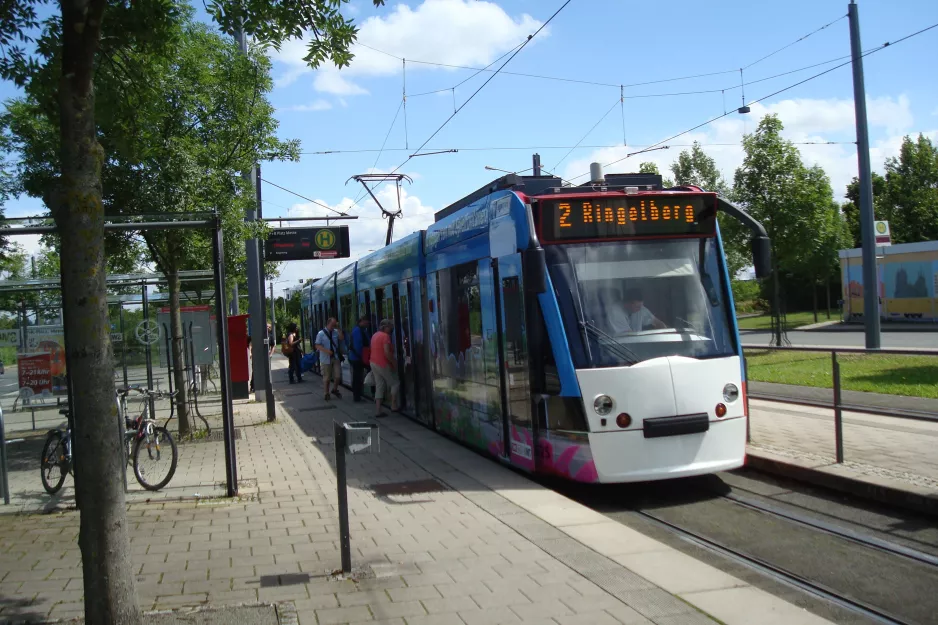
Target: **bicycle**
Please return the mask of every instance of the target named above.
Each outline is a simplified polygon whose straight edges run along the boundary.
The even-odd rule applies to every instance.
[[[172,400],[179,391],[171,393],[140,387],[122,387],[117,390],[120,415],[124,416],[125,430],[125,441],[128,464],[132,464],[137,482],[147,490],[156,491],[164,487],[173,478],[178,462],[178,450],[175,440],[166,428],[159,425],[155,418],[149,414],[150,401],[143,401],[142,413],[134,420],[127,416],[126,398],[132,390],[143,395],[146,400],[150,398]],[[170,466],[163,479],[152,484],[141,464],[147,460],[159,462],[163,459],[164,451],[162,447],[164,443],[169,445],[170,457]],[[142,450],[147,453],[142,456]]]
[[[144,489],[152,491],[160,490],[173,478],[178,462],[178,449],[170,433],[149,415],[149,402],[145,401],[141,414],[135,419],[127,418],[126,399],[131,391],[137,391],[145,396],[160,399],[176,395],[139,387],[122,387],[117,390],[115,398],[126,428],[124,442],[128,465],[133,466],[135,478]],[[49,431],[43,449],[41,463],[41,479],[44,489],[50,494],[55,494],[62,488],[67,474],[74,474],[71,425],[67,424],[64,430],[60,427]],[[159,462],[163,460],[167,443],[169,447],[170,466],[163,479],[155,482],[149,479],[149,472],[143,465],[148,461]],[[61,409],[60,414],[69,415],[69,409]],[[58,469],[58,477],[51,477]]]

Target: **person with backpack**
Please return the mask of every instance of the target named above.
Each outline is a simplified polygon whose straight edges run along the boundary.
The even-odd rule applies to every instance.
[[[343,337],[341,330],[337,328],[337,319],[331,316],[327,321],[326,326],[316,335],[315,346],[319,353],[319,360],[324,386],[324,398],[329,401],[332,395],[341,398],[338,386],[341,380],[341,363],[344,358],[341,351]],[[330,394],[330,382],[332,387]]]
[[[297,325],[291,322],[287,329],[287,336],[284,338],[281,349],[282,353],[288,358],[289,362],[288,372],[290,385],[296,382],[302,382],[300,363],[302,355],[302,347],[299,340]]]
[[[366,371],[371,371],[370,362],[370,344],[371,340],[370,319],[367,315],[363,315],[359,320],[351,335],[351,343],[349,349],[349,359],[352,370],[352,383],[353,401],[357,403],[361,402],[364,388],[364,382]]]

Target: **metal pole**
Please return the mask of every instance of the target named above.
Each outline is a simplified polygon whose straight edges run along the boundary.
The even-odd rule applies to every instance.
[[[273,282],[271,282],[269,286],[270,294],[269,293],[270,303],[271,318],[272,328],[272,340],[276,335],[276,319],[275,300],[273,292]]]
[[[227,495],[230,497],[237,496],[238,490],[236,448],[234,442],[233,408],[231,400],[228,325],[224,299],[225,277],[223,239],[220,219],[216,214],[216,222],[212,232],[213,260],[215,267],[215,283],[216,295],[217,337],[219,348],[219,361],[225,458]]]
[[[250,336],[255,337],[263,337],[265,328],[261,301],[263,288],[261,260],[258,239],[252,237],[246,241],[246,263],[248,294],[248,308],[250,328]],[[243,177],[253,182],[256,192],[256,205],[249,205],[245,212],[245,221],[251,223],[256,222],[261,200],[261,193],[260,189],[261,181],[259,165],[255,163],[254,167],[249,171],[244,172]],[[261,401],[268,388],[263,377],[255,376],[255,401]],[[264,355],[258,350],[252,350],[252,365],[255,371],[262,370]],[[240,29],[236,33],[236,38],[242,54],[247,56],[247,38]]]
[[[121,407],[121,401],[119,396],[115,392],[115,400],[117,404],[117,417],[118,433],[121,450],[120,452],[122,460],[122,476],[124,492],[128,492],[127,470],[128,462],[127,447],[125,425],[124,423],[125,415]],[[151,417],[156,418],[151,412]]]
[[[836,351],[832,351],[832,369],[833,381],[834,403],[835,441],[836,449],[836,463],[842,463],[844,459],[843,452],[843,430],[841,400],[841,389],[840,368]]]
[[[338,499],[340,534],[340,543],[342,571],[346,573],[351,572],[350,549],[350,538],[348,514],[346,467],[345,451],[346,445],[346,432],[343,424],[334,421],[334,434]]]
[[[276,415],[275,400],[273,392],[271,372],[270,344],[265,344],[264,358],[265,358],[262,371],[269,391],[266,395],[267,418],[268,422],[272,422],[276,421]],[[262,311],[266,311],[266,302],[264,297],[262,300]],[[269,340],[272,344],[274,340],[273,328],[270,334]]]
[[[851,45],[858,159],[859,205],[861,225],[863,289],[864,295],[864,319],[866,347],[870,349],[881,348],[878,287],[876,267],[873,199],[868,130],[864,78],[857,5],[852,0],[848,7],[848,15]]]
[[[153,390],[152,352],[148,334],[145,344],[146,367],[147,381],[147,387]],[[149,313],[148,290],[145,281],[143,285],[142,295],[143,321],[148,324],[149,322]],[[150,414],[155,418],[155,400],[151,394],[148,398]],[[171,355],[167,354],[167,361],[171,360]]]
[[[126,359],[125,333],[124,312],[124,307],[123,302],[119,302],[119,320],[121,336],[121,358],[123,374],[123,383],[124,387],[128,387],[128,371]]]
[[[10,501],[9,486],[8,479],[5,431],[2,408],[0,406],[0,478],[2,478],[1,486],[3,491],[4,504],[9,505]]]

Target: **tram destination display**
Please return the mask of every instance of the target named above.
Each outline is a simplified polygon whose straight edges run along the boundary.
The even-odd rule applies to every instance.
[[[264,246],[264,256],[267,261],[312,260],[325,259],[346,258],[350,256],[349,235],[348,226],[329,226],[331,227],[274,229],[269,232],[268,238]]]
[[[591,197],[560,197],[540,200],[541,212],[541,238],[546,241],[578,240],[681,236],[701,236],[712,235],[715,231],[715,196],[711,194],[640,194],[636,195],[607,195]]]

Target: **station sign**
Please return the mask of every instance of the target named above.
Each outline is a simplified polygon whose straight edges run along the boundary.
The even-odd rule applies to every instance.
[[[264,246],[265,260],[270,261],[311,260],[345,258],[350,257],[349,233],[348,226],[329,226],[331,227],[278,229],[271,230]]]
[[[874,224],[875,244],[878,246],[884,246],[891,245],[891,235],[888,221],[875,221]]]

